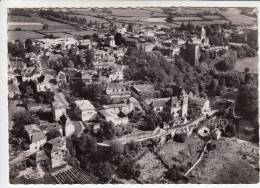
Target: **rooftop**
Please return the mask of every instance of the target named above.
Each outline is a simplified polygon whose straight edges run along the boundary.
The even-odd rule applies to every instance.
[[[87,110],[95,110],[95,108],[89,100],[79,100],[75,101],[76,106],[82,111]]]
[[[28,134],[33,134],[39,132],[41,132],[41,130],[37,124],[29,124],[31,125],[27,125],[26,124],[25,129]]]
[[[58,137],[56,138],[55,138],[51,140],[48,141],[48,143],[54,145],[52,146],[60,147],[58,148],[66,146],[66,140],[64,138]]]
[[[117,104],[103,105],[102,107],[105,109],[115,108],[126,107],[127,107],[127,104],[125,103],[119,103]]]
[[[53,123],[47,123],[40,125],[40,129],[44,131],[48,131],[47,132],[50,130],[55,129],[62,129],[61,125],[59,123],[55,122]]]
[[[145,91],[154,91],[154,85],[150,84],[141,84],[139,85],[133,85],[133,87],[136,91],[140,92]]]
[[[32,136],[31,142],[33,143],[44,139],[47,139],[46,135],[41,132],[35,132],[37,133],[33,133]]]

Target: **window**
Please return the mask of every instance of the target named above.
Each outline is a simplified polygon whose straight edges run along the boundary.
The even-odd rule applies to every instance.
[[[155,110],[156,111],[160,111],[160,107],[156,107]]]

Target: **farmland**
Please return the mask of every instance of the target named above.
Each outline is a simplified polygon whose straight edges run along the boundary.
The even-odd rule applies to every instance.
[[[9,22],[8,25],[8,30],[17,30],[19,28],[21,30],[41,30],[43,26],[43,24],[39,22]]]
[[[243,72],[246,67],[248,67],[249,68],[251,72],[256,73],[258,73],[258,56],[254,56],[256,57],[249,57],[241,59],[238,59],[236,63],[235,69],[241,72]]]
[[[43,38],[44,35],[37,33],[33,31],[8,31],[8,41],[17,40],[15,39],[25,40],[29,38],[33,39],[42,38]]]
[[[87,23],[108,24],[111,20],[115,25],[125,23],[133,23],[147,25],[156,25],[161,24],[165,26],[175,27],[179,27],[181,23],[188,24],[186,23],[191,22],[195,25],[199,25],[203,24],[207,25],[212,24],[212,21],[217,24],[229,23],[230,22],[237,24],[243,24],[241,23],[252,24],[255,22],[255,18],[240,14],[240,10],[233,11],[234,8],[221,9],[187,8],[184,7],[180,8],[163,8],[146,7],[137,9],[129,8],[123,8],[119,9],[115,8],[107,9],[72,9],[68,12],[64,12],[63,14],[70,17],[85,18]],[[32,38],[40,38],[47,35],[52,34],[56,37],[63,37],[69,34],[73,35],[76,37],[81,37],[90,32],[86,31],[79,31],[72,25],[76,22],[70,22],[61,19],[41,17],[37,12],[29,12],[30,17],[13,15],[8,17],[8,22],[27,23],[23,25],[18,24],[20,29],[27,31],[22,33],[17,31],[9,31],[9,40],[21,39],[22,40],[26,39],[28,36]],[[171,23],[166,22],[166,19],[170,13],[174,13],[173,20]],[[15,30],[18,26],[10,25],[8,30]],[[47,29],[43,30],[43,25],[48,25]]]
[[[227,10],[223,11],[221,11],[221,14],[224,16],[230,21],[234,24],[240,25],[244,24],[247,25],[251,25],[255,23],[256,23],[256,18],[244,15],[242,15],[240,14],[240,10],[233,8],[228,8]]]

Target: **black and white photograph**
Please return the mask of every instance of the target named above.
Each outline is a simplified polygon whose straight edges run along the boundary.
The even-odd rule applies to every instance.
[[[10,184],[233,184],[257,184],[259,180],[258,63],[258,7],[231,7],[165,6],[162,2],[161,6],[119,7],[39,7],[7,8],[7,14],[6,67],[8,78],[8,126],[8,138],[9,171],[7,169]]]

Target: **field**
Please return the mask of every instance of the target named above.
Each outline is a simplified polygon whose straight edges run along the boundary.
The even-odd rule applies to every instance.
[[[104,19],[95,17],[93,16],[84,15],[80,14],[72,14],[68,16],[70,17],[74,17],[75,16],[79,18],[85,18],[89,24],[90,20],[92,22],[103,23],[105,23],[103,24],[108,23],[108,21]]]
[[[240,14],[240,10],[233,8],[229,8],[226,10],[221,12],[222,15],[224,16],[230,21],[234,24],[243,25],[243,24],[246,25],[251,25],[255,23],[256,23],[256,18],[244,15],[242,15]]]
[[[236,24],[251,24],[255,22],[255,18],[243,15],[240,15],[240,10],[235,8],[218,9],[212,8],[184,8],[186,7],[176,8],[144,7],[145,8],[131,8],[91,9],[70,9],[70,11],[66,13],[70,16],[76,16],[79,18],[86,18],[88,24],[90,21],[99,23],[108,24],[111,19],[115,25],[125,23],[134,23],[146,25],[156,25],[161,24],[165,26],[175,27],[179,27],[181,23],[188,24],[186,23],[191,22],[195,25],[199,25],[203,24],[207,25],[212,24],[213,20],[217,24],[229,23],[231,21]],[[26,25],[8,25],[9,30],[13,30],[19,26],[25,32],[13,31],[8,31],[9,40],[19,39],[24,40],[29,37],[34,38],[40,38],[44,36],[44,34],[52,34],[57,37],[64,37],[65,34],[69,34],[81,37],[91,32],[87,31],[79,31],[73,26],[68,23],[63,23],[45,18],[34,12],[29,12],[31,17],[17,16],[8,16],[8,22],[25,22]],[[248,61],[248,66],[252,67],[252,71],[258,72],[257,71],[254,61],[243,59],[245,60],[238,61],[236,69],[239,70],[244,69],[245,65],[244,61]],[[171,23],[166,22],[165,20],[170,12],[179,14],[173,16],[173,22]],[[218,10],[224,17],[224,18],[218,15],[213,15]],[[42,25],[48,25],[48,30],[42,30]],[[97,18],[98,15],[103,15],[105,18]],[[41,33],[33,32],[37,29]],[[32,23],[39,23],[39,25]]]
[[[256,57],[249,57],[241,59],[237,59],[236,66],[235,65],[235,70],[237,70],[241,72],[243,72],[246,67],[247,67],[251,70],[249,71],[253,73],[258,73],[258,56],[254,56]]]
[[[43,26],[43,24],[39,22],[8,22],[8,30],[14,30],[18,28],[20,28],[22,30],[41,30]]]
[[[21,40],[25,40],[29,38],[33,39],[42,38],[43,38],[44,35],[37,33],[33,31],[8,31],[8,41],[12,41],[17,39]]]

